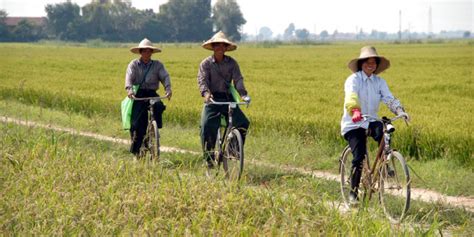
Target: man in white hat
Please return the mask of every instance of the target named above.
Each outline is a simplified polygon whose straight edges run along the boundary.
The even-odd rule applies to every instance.
[[[232,57],[225,55],[225,52],[235,50],[238,46],[226,38],[224,33],[220,31],[202,45],[203,48],[213,51],[213,55],[206,58],[200,63],[197,79],[200,92],[206,105],[204,106],[201,117],[201,140],[203,148],[204,156],[207,162],[209,169],[213,167],[213,151],[216,141],[217,133],[220,123],[220,114],[228,116],[228,111],[227,106],[221,105],[207,104],[212,99],[216,101],[225,102],[234,101],[229,88],[232,83],[244,101],[250,102],[250,99],[245,88],[242,75],[238,63]],[[233,112],[233,123],[240,131],[244,141],[250,123],[238,106]]]
[[[162,52],[159,48],[153,47],[151,41],[145,38],[140,42],[138,46],[130,49],[131,52],[135,54],[140,54],[140,58],[134,59],[129,63],[126,73],[125,80],[125,88],[130,98],[154,97],[158,96],[157,92],[160,82],[164,87],[166,95],[170,99],[172,94],[170,77],[164,66],[160,61],[150,59],[153,53]],[[147,113],[147,109],[149,105],[149,101],[134,101],[131,118],[131,124],[130,133],[132,141],[130,152],[137,155],[142,144],[148,123]],[[165,106],[161,101],[153,105],[155,119],[158,125],[158,129],[162,127],[162,114],[165,109]],[[139,89],[136,91],[132,90],[134,85],[138,85]]]
[[[377,75],[390,67],[390,61],[384,57],[378,55],[375,48],[371,46],[366,46],[361,49],[360,56],[350,61],[348,64],[349,69],[353,72],[347,79],[344,86],[345,95],[344,112],[341,122],[341,133],[348,142],[353,154],[352,169],[351,190],[349,199],[352,204],[357,203],[358,189],[361,177],[363,160],[366,154],[367,129],[369,135],[375,140],[380,143],[383,133],[383,125],[377,121],[363,121],[362,114],[374,117],[378,117],[379,104],[382,102],[394,113],[398,115],[404,115],[408,121],[409,117],[404,111],[403,107],[399,100],[394,97],[390,91],[387,84],[384,79]]]

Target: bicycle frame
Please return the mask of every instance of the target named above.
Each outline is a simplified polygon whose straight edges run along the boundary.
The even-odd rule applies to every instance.
[[[149,116],[148,115],[148,120],[150,123],[153,119],[154,120],[153,114],[153,110],[151,109],[153,105],[154,104],[164,99],[169,98],[165,96],[161,96],[163,97],[144,97],[140,98],[134,97],[131,99],[138,101],[150,101],[150,104],[148,108]]]
[[[223,136],[218,138],[220,142],[219,143],[219,149],[221,152],[224,139],[226,137],[233,127],[233,110],[239,105],[247,105],[248,107],[249,103],[247,102],[217,102],[211,99],[211,102],[210,102],[206,104],[224,105],[228,105],[228,122],[224,132]]]
[[[219,167],[222,165],[226,178],[231,179],[240,179],[243,170],[244,162],[244,154],[242,136],[238,129],[234,126],[233,121],[233,113],[238,105],[248,105],[250,102],[217,102],[211,99],[211,101],[206,105],[226,105],[228,109],[228,122],[226,126],[219,126],[217,131],[217,135],[215,151],[215,162],[217,162],[216,176],[219,171]],[[222,114],[220,114],[220,118],[222,122]],[[208,175],[210,174],[208,170]]]
[[[152,158],[157,157],[159,157],[160,152],[159,149],[159,139],[160,135],[159,133],[159,129],[154,129],[156,134],[156,141],[155,141],[157,145],[156,149],[156,153],[153,152],[155,148],[148,147],[145,144],[148,142],[147,139],[150,139],[149,131],[151,125],[153,129],[152,125],[155,120],[154,118],[153,109],[152,109],[154,104],[162,100],[163,99],[167,98],[166,96],[164,97],[146,97],[138,98],[134,97],[132,98],[133,100],[142,101],[149,101],[150,103],[147,110],[148,122],[146,132],[143,138],[142,145],[143,146],[145,145],[146,149],[150,152],[152,153]],[[146,150],[144,154],[146,154]]]
[[[367,149],[366,156],[366,161],[368,165],[369,173],[368,171],[369,176],[368,179],[370,188],[368,187],[369,191],[368,195],[370,200],[372,193],[376,192],[377,190],[375,186],[378,182],[379,177],[379,173],[380,165],[384,162],[386,158],[392,151],[392,149],[390,145],[391,141],[391,134],[396,130],[391,123],[392,122],[404,117],[402,116],[397,116],[391,119],[384,117],[381,119],[366,115],[362,116],[368,121],[370,120],[382,122],[383,126],[383,136],[381,141],[378,147],[376,155],[374,162],[370,168],[369,153]]]

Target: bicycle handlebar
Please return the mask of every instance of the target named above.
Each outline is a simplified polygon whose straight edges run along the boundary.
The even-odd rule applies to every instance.
[[[365,120],[372,119],[378,121],[383,122],[383,120],[373,116],[367,115],[362,115],[362,116]],[[392,122],[402,118],[407,122],[404,116],[402,115],[398,115],[392,118],[390,118],[388,119]]]
[[[144,97],[140,98],[134,97],[130,99],[140,101],[149,100],[160,100],[168,98],[167,96],[162,96],[160,97]]]
[[[209,104],[224,105],[249,105],[250,102],[217,102],[212,99],[211,100],[211,101],[205,104]]]

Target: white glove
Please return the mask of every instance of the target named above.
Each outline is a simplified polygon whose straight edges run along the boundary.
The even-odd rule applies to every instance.
[[[250,103],[251,99],[250,96],[246,95],[242,97],[242,100],[247,103]]]

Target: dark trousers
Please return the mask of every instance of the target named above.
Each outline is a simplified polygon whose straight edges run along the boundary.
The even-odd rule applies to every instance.
[[[344,137],[349,143],[353,155],[352,166],[352,175],[351,186],[354,192],[357,193],[361,177],[363,161],[366,155],[367,151],[367,135],[371,137],[380,144],[380,142],[383,136],[383,124],[380,122],[370,122],[367,131],[363,128],[354,129],[346,133]]]
[[[214,105],[205,105],[202,111],[201,120],[201,142],[204,154],[204,157],[206,160],[211,159],[212,155],[210,152],[214,149],[216,142],[217,136],[217,132],[219,128],[221,120],[221,115],[225,115],[226,121],[228,121],[228,105]],[[244,142],[250,123],[239,107],[238,107],[233,110],[233,126],[239,129],[242,136],[243,142]]]
[[[130,152],[134,154],[138,154],[144,138],[148,124],[148,109],[150,104],[149,101],[134,101],[132,109],[131,122],[130,134],[132,142],[130,148]],[[162,128],[162,115],[165,108],[163,102],[159,101],[153,105],[153,112],[155,121],[157,122],[158,128]],[[150,97],[157,97],[158,95],[155,90],[145,90],[139,89],[136,95],[137,98]]]

